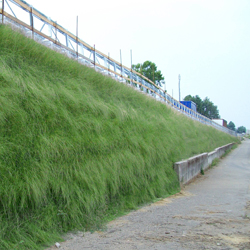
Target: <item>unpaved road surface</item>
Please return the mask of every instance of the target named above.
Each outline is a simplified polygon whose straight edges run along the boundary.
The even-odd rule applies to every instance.
[[[186,187],[178,194],[132,212],[109,223],[104,231],[92,233],[80,233],[76,235],[68,235],[66,241],[62,243],[60,249],[65,250],[100,249],[110,250],[125,249],[139,249],[143,250],[162,249],[193,249],[250,249],[250,140],[245,140],[242,144],[223,159],[214,167]],[[56,249],[54,246],[49,249]]]

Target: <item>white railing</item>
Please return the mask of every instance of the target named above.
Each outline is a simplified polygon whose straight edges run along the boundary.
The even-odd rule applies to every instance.
[[[80,39],[78,36],[74,35],[42,13],[27,3],[21,0],[0,0],[0,23],[5,24],[9,23],[24,30],[26,34],[38,42],[50,47],[53,45],[62,52],[75,59],[80,63],[93,67],[104,74],[110,75],[120,82],[126,82],[133,85],[137,88],[149,94],[158,100],[166,103],[187,116],[202,123],[213,126],[217,129],[235,136],[238,136],[235,132],[214,122],[208,118],[190,109],[173,98],[162,89],[149,79],[132,69],[125,66],[96,49]]]

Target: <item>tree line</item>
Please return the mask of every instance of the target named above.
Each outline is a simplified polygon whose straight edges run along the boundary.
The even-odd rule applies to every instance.
[[[196,103],[197,111],[199,113],[210,119],[220,119],[219,111],[216,105],[215,105],[207,96],[203,101],[198,95],[194,96],[189,95],[184,98],[185,101],[194,101],[192,102]],[[235,124],[231,121],[227,124],[227,128],[228,128],[241,134],[244,133],[246,133],[246,127],[242,126],[241,126],[236,129]]]
[[[210,119],[220,119],[220,116],[218,108],[207,96],[203,100],[197,95],[194,96],[188,95],[183,99],[186,101],[192,101],[196,104],[197,112],[206,117]],[[162,84],[165,84],[164,79],[164,77],[159,69],[158,71],[157,68],[156,64],[150,61],[145,61],[145,62],[132,65],[133,70],[137,71],[137,72],[146,77],[152,81],[158,86],[162,87]],[[230,129],[237,132],[238,133],[246,133],[246,128],[243,126],[241,126],[236,129],[235,124],[231,121],[230,121],[227,126]]]
[[[243,134],[241,133],[246,133],[246,127],[242,126],[241,126],[236,129],[236,128],[235,124],[231,121],[230,121],[227,126],[228,128],[232,130],[237,132],[238,133]]]
[[[195,103],[196,103],[197,112],[204,116],[209,118],[210,119],[218,119],[220,118],[219,111],[216,105],[207,97],[206,98],[202,100],[198,95],[194,96],[188,95],[183,99],[186,101],[192,101]]]

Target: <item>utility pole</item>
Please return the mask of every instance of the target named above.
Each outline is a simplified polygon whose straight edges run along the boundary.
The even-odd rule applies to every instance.
[[[180,82],[181,78],[180,73],[178,77],[179,79],[179,103],[181,100],[180,87]]]

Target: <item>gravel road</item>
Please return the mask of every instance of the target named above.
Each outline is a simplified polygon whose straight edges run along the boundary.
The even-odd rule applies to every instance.
[[[246,139],[242,144],[223,159],[214,167],[205,172],[205,175],[197,178],[190,184],[183,188],[180,193],[134,211],[111,222],[107,225],[105,230],[99,232],[89,233],[68,234],[65,242],[60,243],[60,250],[102,249],[108,250],[127,249],[156,250],[167,249],[190,249],[194,250],[199,249],[250,249],[250,140]],[[57,249],[54,245],[50,249]]]

